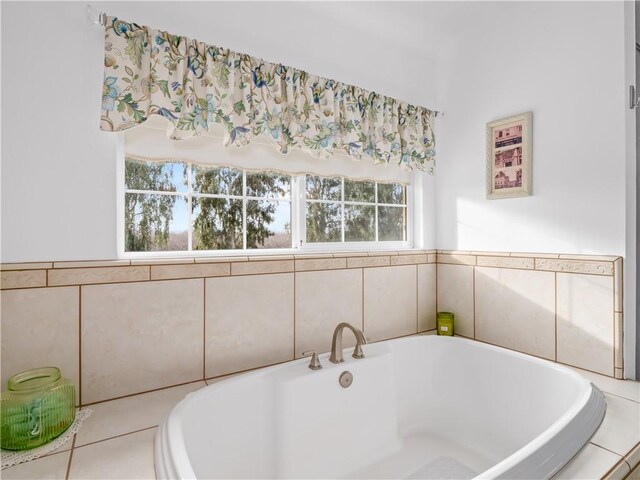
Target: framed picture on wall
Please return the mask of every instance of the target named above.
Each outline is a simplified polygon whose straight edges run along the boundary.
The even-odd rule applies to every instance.
[[[487,123],[486,132],[486,144],[487,166],[486,171],[487,199],[493,199],[519,197],[532,195],[532,112],[526,112],[522,114]]]

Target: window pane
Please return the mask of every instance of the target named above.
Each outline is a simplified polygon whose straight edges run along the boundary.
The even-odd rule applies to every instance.
[[[358,181],[345,180],[344,184],[345,192],[344,197],[345,201],[353,201],[375,203],[375,186],[374,182]]]
[[[307,203],[306,224],[306,242],[341,242],[341,219],[340,204],[328,203]]]
[[[186,175],[186,165],[181,163],[171,163],[147,162],[126,158],[125,165],[125,189],[159,191],[171,191],[186,192],[187,188]]]
[[[247,173],[246,178],[247,196],[271,198],[275,199],[280,198],[290,198],[291,184],[291,176],[274,173]]]
[[[378,187],[378,203],[395,204],[406,204],[406,200],[405,195],[406,189],[404,185],[398,184],[388,183],[384,184],[379,182]]]
[[[192,175],[193,189],[195,193],[227,195],[242,196],[243,178],[242,171],[224,167],[222,168],[209,167],[198,165],[193,165],[193,171]]]
[[[242,200],[235,199],[194,197],[192,200],[193,210],[193,250],[243,249],[243,213]]]
[[[379,241],[404,241],[406,237],[406,207],[386,207],[380,206],[378,209],[378,223]]]
[[[345,205],[345,241],[375,241],[375,206]]]
[[[289,202],[261,200],[247,200],[247,208],[246,212],[247,216],[246,226],[247,230],[247,249],[274,248],[292,248],[291,231],[291,206]]]
[[[153,195],[125,193],[125,251],[176,251],[188,249],[188,222],[186,198],[182,196],[168,195]]]
[[[342,183],[341,178],[328,178],[306,175],[306,198],[308,199],[341,201],[341,187]]]

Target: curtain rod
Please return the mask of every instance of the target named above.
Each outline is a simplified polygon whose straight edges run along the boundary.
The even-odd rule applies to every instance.
[[[93,24],[104,27],[106,24],[107,15],[105,12],[99,11],[92,6],[87,3],[87,14],[89,19]],[[435,116],[438,117],[444,117],[445,113],[442,111],[438,111],[434,110]]]

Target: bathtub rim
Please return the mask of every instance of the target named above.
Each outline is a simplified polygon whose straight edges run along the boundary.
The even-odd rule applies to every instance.
[[[425,341],[463,342],[474,348],[494,351],[555,370],[584,386],[584,391],[559,418],[531,441],[488,469],[478,474],[474,479],[487,478],[509,478],[532,477],[532,470],[541,473],[535,478],[550,478],[563,468],[588,442],[603,420],[606,407],[604,395],[594,384],[565,365],[556,362],[473,339],[457,336],[453,337],[421,334],[413,334],[408,336],[372,343],[371,346],[388,347],[392,344],[408,342]],[[186,449],[186,445],[180,420],[182,418],[181,411],[194,399],[207,394],[213,389],[223,387],[258,376],[262,376],[270,371],[283,369],[308,362],[306,358],[297,359],[231,376],[199,390],[188,394],[173,408],[165,421],[161,423],[156,434],[154,447],[156,475],[158,479],[170,478],[197,479]],[[581,439],[578,446],[566,448],[572,443],[560,441],[550,454],[544,451],[546,446],[563,433],[574,441],[577,434]],[[550,470],[542,468],[555,455],[561,460],[557,466]],[[577,432],[567,432],[572,423],[576,424]],[[321,360],[328,360],[329,353],[320,354]],[[351,348],[344,348],[345,358]],[[530,468],[518,475],[519,471],[525,470],[525,464]]]

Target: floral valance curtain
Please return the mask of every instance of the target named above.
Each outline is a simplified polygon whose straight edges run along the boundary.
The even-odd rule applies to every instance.
[[[224,145],[229,146],[245,146],[254,136],[263,135],[270,139],[283,154],[295,147],[318,158],[325,158],[338,150],[356,158],[370,157],[377,164],[397,164],[402,167],[433,172],[435,160],[435,144],[433,130],[435,112],[358,87],[310,74],[304,71],[197,41],[124,21],[114,17],[107,17],[105,29],[105,70],[102,101],[101,130],[123,131],[143,123],[152,115],[160,115],[170,122],[168,137],[175,140],[187,139],[207,133],[214,123],[221,125],[226,131]]]

